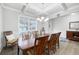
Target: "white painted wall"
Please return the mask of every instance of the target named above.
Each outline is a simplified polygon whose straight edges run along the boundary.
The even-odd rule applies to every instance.
[[[38,24],[37,29],[39,32],[42,28],[43,26],[45,28],[45,32],[48,33],[49,31],[49,22],[48,21],[46,22],[43,21],[39,22],[38,20]]]
[[[52,18],[52,23],[53,27],[52,25],[53,30],[51,31],[56,32],[63,32],[61,33],[61,37],[67,38],[66,37],[66,31],[68,30],[72,30],[70,29],[69,28],[69,22],[74,21],[79,21],[79,13],[78,12],[74,14],[71,14],[64,16],[53,19]]]
[[[19,13],[15,11],[5,8],[3,8],[3,31],[13,31],[16,35],[18,32],[18,20],[21,14],[22,13]],[[38,22],[38,24],[37,29],[40,30],[41,29],[43,25],[42,26],[42,22]],[[46,24],[44,26],[47,32],[49,30],[48,27],[48,22],[46,22]],[[2,47],[5,47],[6,43],[5,45],[5,40],[3,38],[2,44],[3,42]],[[23,14],[23,16],[24,16],[24,15]],[[46,29],[46,27],[47,27],[47,28]]]
[[[3,16],[3,31],[12,31],[16,33],[18,32],[18,20],[20,16],[22,16],[20,13],[13,11],[9,9],[4,8],[3,11],[4,11],[3,14],[4,18]],[[37,29],[40,30],[42,26],[42,22],[39,22],[38,20],[38,24]],[[48,22],[45,22],[47,24],[43,25],[45,26],[45,29],[48,24]],[[48,30],[47,28],[46,31]],[[24,16],[24,15],[23,14],[23,16]],[[27,15],[27,17],[28,17],[28,16]],[[33,19],[34,19],[34,18],[33,17]],[[43,23],[44,23],[44,22],[43,22]]]
[[[2,30],[2,24],[3,26],[2,21],[2,7],[0,5],[0,53],[2,49],[2,34],[1,36]]]
[[[72,15],[69,14],[69,15],[64,16],[53,19],[52,18],[49,22],[45,22],[44,24],[45,30],[46,28],[46,32],[62,32],[61,37],[66,37],[66,31],[69,30],[69,22],[72,21],[79,21],[79,13],[77,12],[76,14]],[[3,31],[9,31],[10,30],[16,33],[18,32],[18,16],[19,18],[20,13],[16,12],[15,11],[4,8],[3,9]],[[38,27],[37,29],[40,30],[43,25],[41,25],[43,24],[39,22]],[[50,27],[49,25],[50,23]]]
[[[6,31],[10,31],[17,32],[18,30],[18,13],[10,10],[9,9],[5,9],[4,7],[3,12],[4,10],[3,14],[4,18],[3,16],[3,30]]]
[[[16,34],[18,31],[18,13],[14,11],[4,8],[3,9],[3,31],[12,31]],[[5,44],[5,39],[3,38],[2,44],[3,42],[2,47],[5,47],[6,43]]]

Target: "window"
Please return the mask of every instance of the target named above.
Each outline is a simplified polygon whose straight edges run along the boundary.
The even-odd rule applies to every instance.
[[[29,32],[33,31],[36,31],[37,29],[37,20],[27,17],[20,17],[19,22],[19,34],[22,34],[20,33],[31,31]]]

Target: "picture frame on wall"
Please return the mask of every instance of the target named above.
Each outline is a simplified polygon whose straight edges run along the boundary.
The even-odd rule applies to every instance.
[[[79,21],[75,21],[73,22],[69,22],[69,29],[79,30]]]

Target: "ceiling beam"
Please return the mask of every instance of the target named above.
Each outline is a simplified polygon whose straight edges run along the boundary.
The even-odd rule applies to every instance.
[[[57,16],[57,14],[61,14],[61,16],[64,16],[73,13],[79,12],[79,9],[78,9],[79,8],[79,5],[77,5],[76,7],[73,8],[69,8],[67,11],[63,11],[63,12],[57,13],[50,16],[50,19],[53,19],[58,17],[56,17]],[[65,13],[64,15],[63,13]],[[74,10],[75,9],[75,10]],[[62,15],[63,14],[63,15]]]
[[[65,3],[61,3],[61,7],[62,6],[64,10],[67,10],[68,8],[66,4]]]
[[[11,7],[7,6],[5,6],[2,2],[1,6],[4,8],[17,12],[21,12],[21,11]]]
[[[26,8],[26,11],[28,7],[28,3],[27,3],[23,5],[21,11],[22,12],[24,12]]]
[[[18,10],[14,8],[7,6],[2,3],[1,2],[0,6],[3,8],[16,12],[17,12],[21,14],[25,14],[23,15],[28,16],[34,18],[35,18],[35,17],[31,15],[26,12],[23,13],[21,10]]]

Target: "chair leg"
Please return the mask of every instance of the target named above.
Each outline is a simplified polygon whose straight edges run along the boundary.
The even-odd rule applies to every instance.
[[[17,53],[18,56],[20,51],[19,47],[18,46]]]
[[[59,49],[59,40],[57,44],[58,46]]]
[[[54,55],[56,51],[56,46],[53,46],[53,50],[52,48]]]
[[[56,45],[55,47],[55,53],[56,51]]]
[[[48,47],[48,56],[50,53],[50,49]]]
[[[21,54],[26,55],[31,55],[28,53],[30,52],[26,50],[21,52],[23,53]]]
[[[61,48],[59,46],[59,42],[58,44],[58,48]]]

